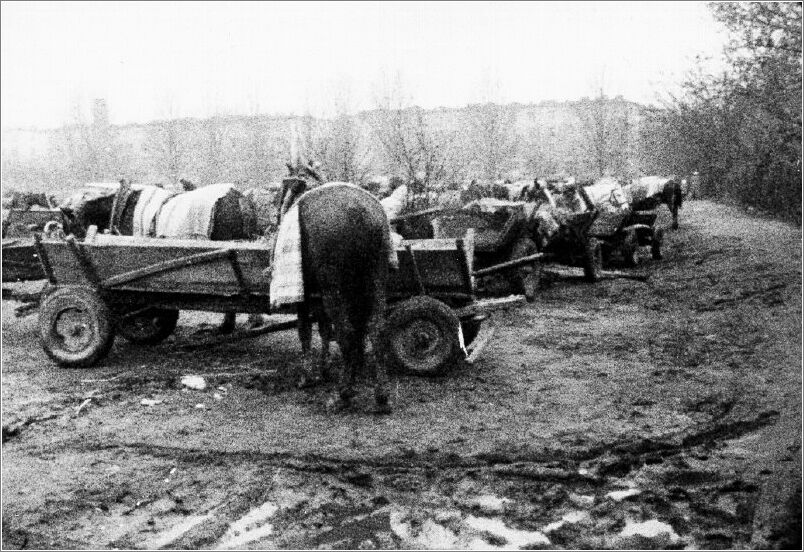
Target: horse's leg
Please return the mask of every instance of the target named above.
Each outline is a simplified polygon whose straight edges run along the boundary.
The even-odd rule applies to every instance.
[[[326,382],[331,380],[330,364],[331,358],[330,347],[333,335],[331,320],[328,318],[323,305],[319,305],[315,310],[319,333],[321,340],[321,356],[319,362],[319,369],[322,377]]]
[[[372,300],[371,311],[367,325],[368,335],[372,348],[372,354],[370,370],[374,377],[374,392],[377,414],[388,414],[392,411],[389,402],[389,383],[385,359],[383,352],[384,348],[381,339],[381,334],[386,306],[385,290],[386,286],[385,278],[379,277],[388,269],[383,266],[379,268],[380,274],[375,274],[369,284],[373,288],[371,296]]]
[[[303,302],[298,304],[297,308],[298,320],[297,330],[302,350],[302,372],[297,382],[298,387],[303,388],[312,386],[316,384],[318,379],[316,376],[314,364],[312,356],[312,324],[310,316],[310,308],[307,302]]]
[[[219,333],[224,334],[231,334],[235,330],[236,322],[236,313],[232,312],[226,312],[223,321],[219,328]]]
[[[327,402],[328,409],[339,410],[349,407],[354,396],[354,379],[357,359],[355,354],[357,342],[357,332],[350,319],[348,311],[348,306],[339,292],[332,292],[322,291],[322,297],[327,317],[331,320],[334,326],[336,340],[342,353],[343,362],[337,374],[337,391]]]

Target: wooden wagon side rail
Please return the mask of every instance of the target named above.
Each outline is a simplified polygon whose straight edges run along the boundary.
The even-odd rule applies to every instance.
[[[233,251],[229,249],[220,249],[169,260],[157,263],[107,278],[100,283],[102,287],[107,288],[126,284],[154,275],[196,265],[227,259],[231,261]],[[242,279],[242,273],[239,273],[240,279]],[[236,255],[233,260],[236,262]]]

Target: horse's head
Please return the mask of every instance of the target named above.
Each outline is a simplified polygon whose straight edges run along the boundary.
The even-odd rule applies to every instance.
[[[282,180],[282,185],[280,193],[278,195],[278,204],[279,220],[298,199],[306,191],[323,183],[323,179],[313,162],[309,161],[306,165],[298,162],[294,165],[289,163],[286,165],[289,171],[288,177]]]

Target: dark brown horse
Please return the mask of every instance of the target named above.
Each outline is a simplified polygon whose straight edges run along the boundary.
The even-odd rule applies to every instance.
[[[311,351],[312,325],[310,315],[316,315],[322,340],[322,366],[326,369],[332,332],[343,355],[343,366],[337,375],[337,391],[328,402],[328,407],[339,409],[348,407],[355,394],[354,383],[356,374],[361,373],[366,365],[365,344],[366,336],[371,341],[375,359],[367,364],[373,369],[374,389],[377,412],[390,413],[386,368],[381,353],[380,333],[384,318],[389,262],[390,241],[388,221],[379,201],[364,190],[350,184],[335,183],[319,186],[321,178],[311,166],[290,167],[292,175],[283,181],[280,218],[294,203],[298,204],[305,300],[297,305],[299,320],[298,332],[303,351],[304,380],[316,380],[320,375],[314,367]]]

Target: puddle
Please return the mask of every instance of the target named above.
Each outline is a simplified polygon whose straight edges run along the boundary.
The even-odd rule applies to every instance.
[[[422,549],[452,549],[461,548],[459,545],[459,539],[456,533],[450,530],[430,519],[425,520],[418,531],[415,531],[412,524],[404,521],[404,515],[397,512],[392,512],[390,518],[390,525],[394,533],[402,540],[404,545]]]
[[[638,495],[642,492],[638,489],[633,488],[625,490],[608,492],[605,496],[615,501],[621,501],[629,497]]]
[[[505,545],[499,546],[488,546],[492,549],[517,549],[532,545],[551,545],[550,540],[542,532],[534,531],[526,531],[509,528],[500,520],[491,518],[483,518],[470,516],[465,520],[465,524],[476,531],[488,533],[496,537],[505,541]]]
[[[512,501],[508,499],[498,497],[494,495],[487,494],[475,497],[467,501],[468,506],[477,508],[481,511],[488,514],[497,514],[502,513],[505,505]]]
[[[627,521],[625,526],[619,535],[620,537],[641,536],[651,538],[663,535],[667,535],[671,543],[679,540],[679,537],[670,525],[655,519],[642,522]]]
[[[219,549],[235,549],[240,548],[247,544],[269,536],[273,533],[273,526],[266,521],[273,516],[279,509],[273,502],[267,502],[262,505],[249,511],[245,516],[231,524],[231,525],[220,541],[217,547]]]
[[[587,512],[579,511],[574,511],[566,514],[559,521],[551,523],[544,527],[542,531],[544,533],[548,533],[556,530],[568,523],[571,524],[580,522],[588,518],[589,514]]]
[[[213,511],[203,515],[198,515],[188,516],[185,520],[165,531],[158,534],[152,538],[142,543],[141,547],[148,550],[158,549],[167,546],[176,541],[193,528],[212,517]]]

